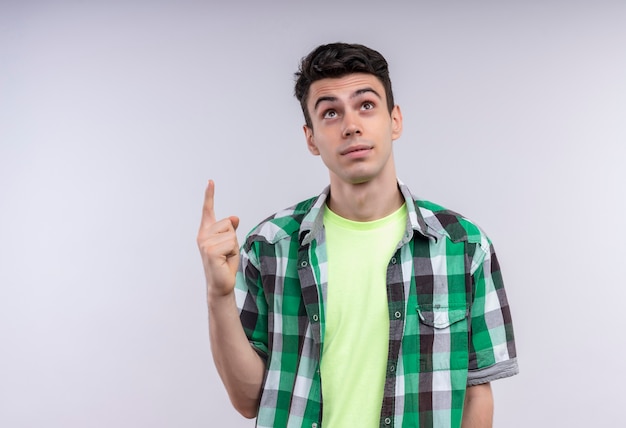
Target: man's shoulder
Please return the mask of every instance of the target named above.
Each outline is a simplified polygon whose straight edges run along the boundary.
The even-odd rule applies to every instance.
[[[473,243],[479,243],[489,239],[482,229],[473,221],[461,214],[431,201],[414,197],[415,206],[424,220],[428,225],[447,237],[454,242],[466,241]]]
[[[304,219],[311,210],[319,196],[315,196],[299,202],[291,206],[276,212],[263,220],[254,227],[248,234],[246,240],[246,246],[256,241],[262,241],[270,243],[275,243],[281,240],[298,234]]]

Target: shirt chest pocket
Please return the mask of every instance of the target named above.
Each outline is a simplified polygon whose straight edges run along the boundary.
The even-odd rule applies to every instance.
[[[421,305],[416,308],[419,318],[419,329],[417,337],[419,353],[420,371],[456,370],[467,369],[469,352],[468,343],[469,306],[463,304],[446,306],[432,304],[434,305]]]

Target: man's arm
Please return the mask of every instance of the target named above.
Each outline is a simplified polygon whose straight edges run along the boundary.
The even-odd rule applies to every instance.
[[[462,428],[492,428],[493,412],[494,407],[493,400],[493,396],[490,383],[486,383],[473,386],[467,388],[464,406],[462,422]]]
[[[249,343],[240,321],[234,294],[235,281],[239,260],[239,248],[235,232],[240,220],[235,216],[216,221],[214,210],[214,183],[210,180],[206,191],[201,223],[197,239],[204,267],[207,287],[207,300],[209,316],[209,330],[212,354],[218,372],[235,409],[248,419],[257,416],[258,404],[266,365]]]
[[[218,299],[208,299],[209,315],[209,330],[212,354],[218,372],[224,384],[233,405],[237,411],[247,418],[253,418],[257,415],[260,393],[265,370],[265,364],[249,343],[241,324],[233,293]]]

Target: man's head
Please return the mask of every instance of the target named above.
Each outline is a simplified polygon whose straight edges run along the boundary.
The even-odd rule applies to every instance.
[[[365,46],[357,44],[334,43],[319,46],[301,61],[300,67],[296,74],[295,95],[301,105],[307,126],[312,128],[311,118],[307,106],[309,91],[311,84],[316,81],[327,78],[337,78],[356,73],[372,74],[378,78],[384,87],[388,111],[391,112],[395,104],[393,99],[393,95],[387,62],[383,56],[378,52]]]

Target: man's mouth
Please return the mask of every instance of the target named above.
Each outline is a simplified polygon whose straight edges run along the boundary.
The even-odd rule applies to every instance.
[[[361,145],[357,145],[351,146],[347,148],[341,152],[341,155],[347,155],[353,153],[363,152],[371,150],[372,148],[371,146],[367,145],[359,144]]]

